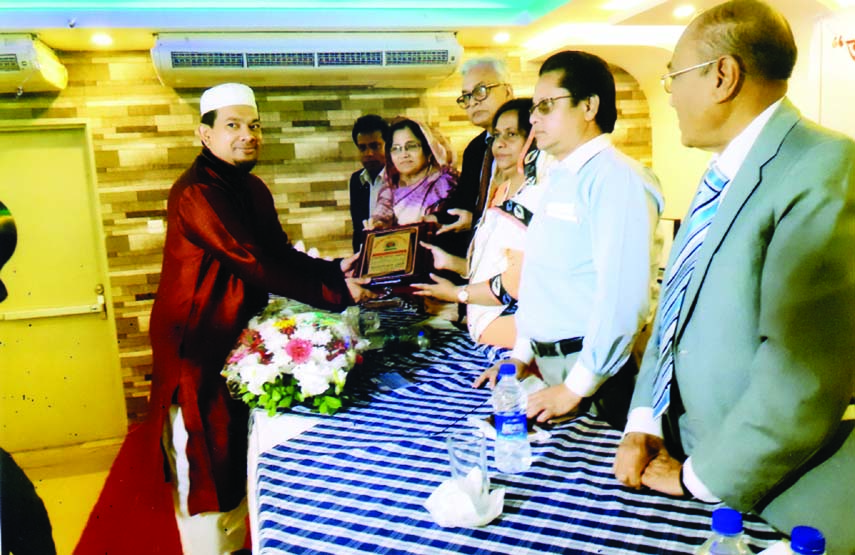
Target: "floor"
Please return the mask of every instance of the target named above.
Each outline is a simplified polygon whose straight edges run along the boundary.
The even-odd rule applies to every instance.
[[[12,453],[14,459],[32,481],[49,514],[58,555],[70,555],[80,536],[105,480],[109,469],[121,445],[122,438],[113,439],[69,447]]]

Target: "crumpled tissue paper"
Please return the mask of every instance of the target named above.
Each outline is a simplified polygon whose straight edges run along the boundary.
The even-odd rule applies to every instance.
[[[503,509],[505,489],[499,488],[487,494],[481,494],[482,471],[477,467],[472,469],[465,478],[451,478],[445,481],[437,487],[427,500],[424,505],[438,525],[442,527],[462,527],[467,528],[484,526],[501,514]]]

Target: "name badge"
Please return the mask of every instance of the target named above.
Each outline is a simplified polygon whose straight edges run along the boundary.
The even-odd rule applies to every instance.
[[[548,203],[545,208],[545,212],[547,216],[575,223],[579,223],[579,220],[576,209],[576,205],[573,203]]]

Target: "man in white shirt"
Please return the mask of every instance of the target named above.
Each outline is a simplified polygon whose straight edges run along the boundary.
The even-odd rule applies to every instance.
[[[363,241],[364,223],[373,212],[376,205],[378,193],[383,184],[382,170],[384,169],[386,160],[385,145],[390,126],[381,116],[369,114],[358,118],[354,124],[352,131],[352,139],[359,152],[360,161],[363,167],[352,174],[349,181],[350,209],[353,233],[352,240],[353,251],[358,253]]]
[[[672,248],[652,335],[641,368],[626,432],[615,459],[615,474],[626,486],[650,488],[674,496],[691,495],[709,503],[722,501],[741,512],[754,511],[785,534],[798,524],[819,527],[828,539],[828,553],[855,553],[852,503],[855,498],[855,442],[852,400],[855,384],[855,142],[804,120],[784,95],[797,54],[792,32],[785,18],[760,0],[735,0],[711,8],[693,21],[679,40],[663,82],[678,116],[684,145],[714,152],[713,160]]]
[[[522,377],[534,360],[547,387],[528,396],[528,416],[542,421],[584,409],[593,400],[596,412],[614,426],[623,427],[633,387],[635,368],[630,358],[632,344],[649,315],[650,283],[657,266],[653,235],[664,203],[654,174],[612,147],[609,136],[617,117],[614,79],[605,61],[589,53],[568,50],[551,56],[541,67],[530,118],[538,147],[554,157],[542,182],[543,194],[527,233],[516,318],[518,334],[510,359]],[[494,380],[498,363],[476,380],[475,385]]]

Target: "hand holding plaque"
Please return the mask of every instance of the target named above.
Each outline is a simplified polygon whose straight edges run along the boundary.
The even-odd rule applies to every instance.
[[[414,282],[425,280],[432,267],[432,256],[429,250],[419,244],[423,241],[428,241],[435,231],[435,224],[428,222],[419,223],[383,229],[366,230],[362,250],[357,268],[357,277],[371,277],[370,287],[389,287],[406,286]]]

